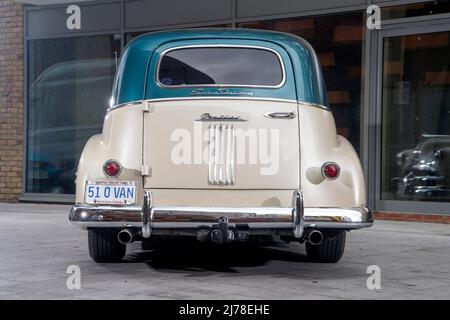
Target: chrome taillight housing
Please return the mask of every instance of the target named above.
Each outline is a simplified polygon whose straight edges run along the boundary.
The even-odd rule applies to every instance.
[[[339,165],[334,162],[327,162],[322,165],[322,170],[321,168],[322,175],[325,179],[332,180],[336,179],[339,177],[340,173],[340,169]]]
[[[114,160],[109,160],[105,162],[103,166],[103,170],[104,174],[108,177],[116,177],[121,173],[122,169],[122,167],[118,161]]]

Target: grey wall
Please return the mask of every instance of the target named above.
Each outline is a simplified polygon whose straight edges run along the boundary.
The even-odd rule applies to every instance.
[[[339,8],[353,6],[366,5],[366,0],[339,0],[341,1],[323,0],[297,1],[289,0],[237,0],[237,18],[283,14],[292,12],[313,11],[325,9]]]
[[[231,19],[232,17],[232,0],[166,0],[138,0],[134,1],[129,1],[125,2],[125,28],[137,28],[158,26],[180,24],[204,22]]]
[[[67,30],[66,25],[67,14],[66,9],[69,4],[63,3],[47,6],[28,6],[26,10],[26,38],[37,38],[42,37],[107,31],[116,32],[120,30],[122,32],[161,29],[165,27],[181,25],[233,24],[238,22],[274,18],[278,16],[297,16],[311,12],[315,14],[326,13],[333,11],[338,11],[362,9],[366,6],[366,0],[315,0],[311,1],[291,0],[125,0],[107,0],[103,1],[95,1],[73,2],[81,7],[81,30]]]

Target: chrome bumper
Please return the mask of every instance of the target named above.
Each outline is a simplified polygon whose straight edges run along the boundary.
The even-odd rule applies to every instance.
[[[367,207],[347,208],[334,208],[330,207],[310,208],[303,208],[303,201],[301,191],[296,191],[293,195],[292,207],[288,208],[260,207],[253,208],[203,207],[172,207],[152,206],[151,192],[145,192],[143,207],[81,206],[75,205],[70,212],[69,221],[73,224],[83,228],[106,227],[114,227],[118,228],[133,227],[142,228],[142,237],[149,238],[153,230],[162,229],[172,230],[185,229],[212,228],[217,225],[219,219],[225,217],[230,227],[239,228],[246,228],[250,230],[263,229],[289,230],[295,238],[301,238],[304,228],[326,228],[355,229],[370,227],[373,223],[372,213]]]

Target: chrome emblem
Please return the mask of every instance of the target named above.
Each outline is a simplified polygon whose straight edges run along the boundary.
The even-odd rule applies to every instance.
[[[248,121],[244,119],[243,119],[239,116],[222,115],[218,116],[214,116],[209,113],[203,113],[200,118],[195,121]]]
[[[191,95],[194,96],[220,96],[224,95],[233,96],[253,96],[254,92],[249,90],[245,90],[234,88],[198,88],[199,89],[194,89],[191,91]]]

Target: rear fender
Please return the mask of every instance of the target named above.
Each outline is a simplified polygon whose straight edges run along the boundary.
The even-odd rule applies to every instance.
[[[136,181],[138,186],[137,193],[137,203],[142,203],[142,131],[143,115],[142,106],[138,105],[129,105],[114,109],[107,114],[104,122],[102,134],[94,135],[88,140],[82,152],[77,169],[76,180],[76,203],[84,203],[84,199],[85,185],[88,180],[109,180]],[[103,166],[106,161],[111,159],[118,161],[122,165],[122,170],[120,174],[117,178],[108,178],[103,172]]]
[[[359,207],[365,205],[365,183],[361,163],[358,156],[353,147],[343,136],[337,135],[336,131],[335,122],[331,112],[322,108],[304,105],[299,105],[300,138],[301,148],[301,189],[303,193],[306,207]],[[322,176],[321,171],[322,165],[329,161],[337,163],[340,167],[340,174],[336,180],[327,180]]]

